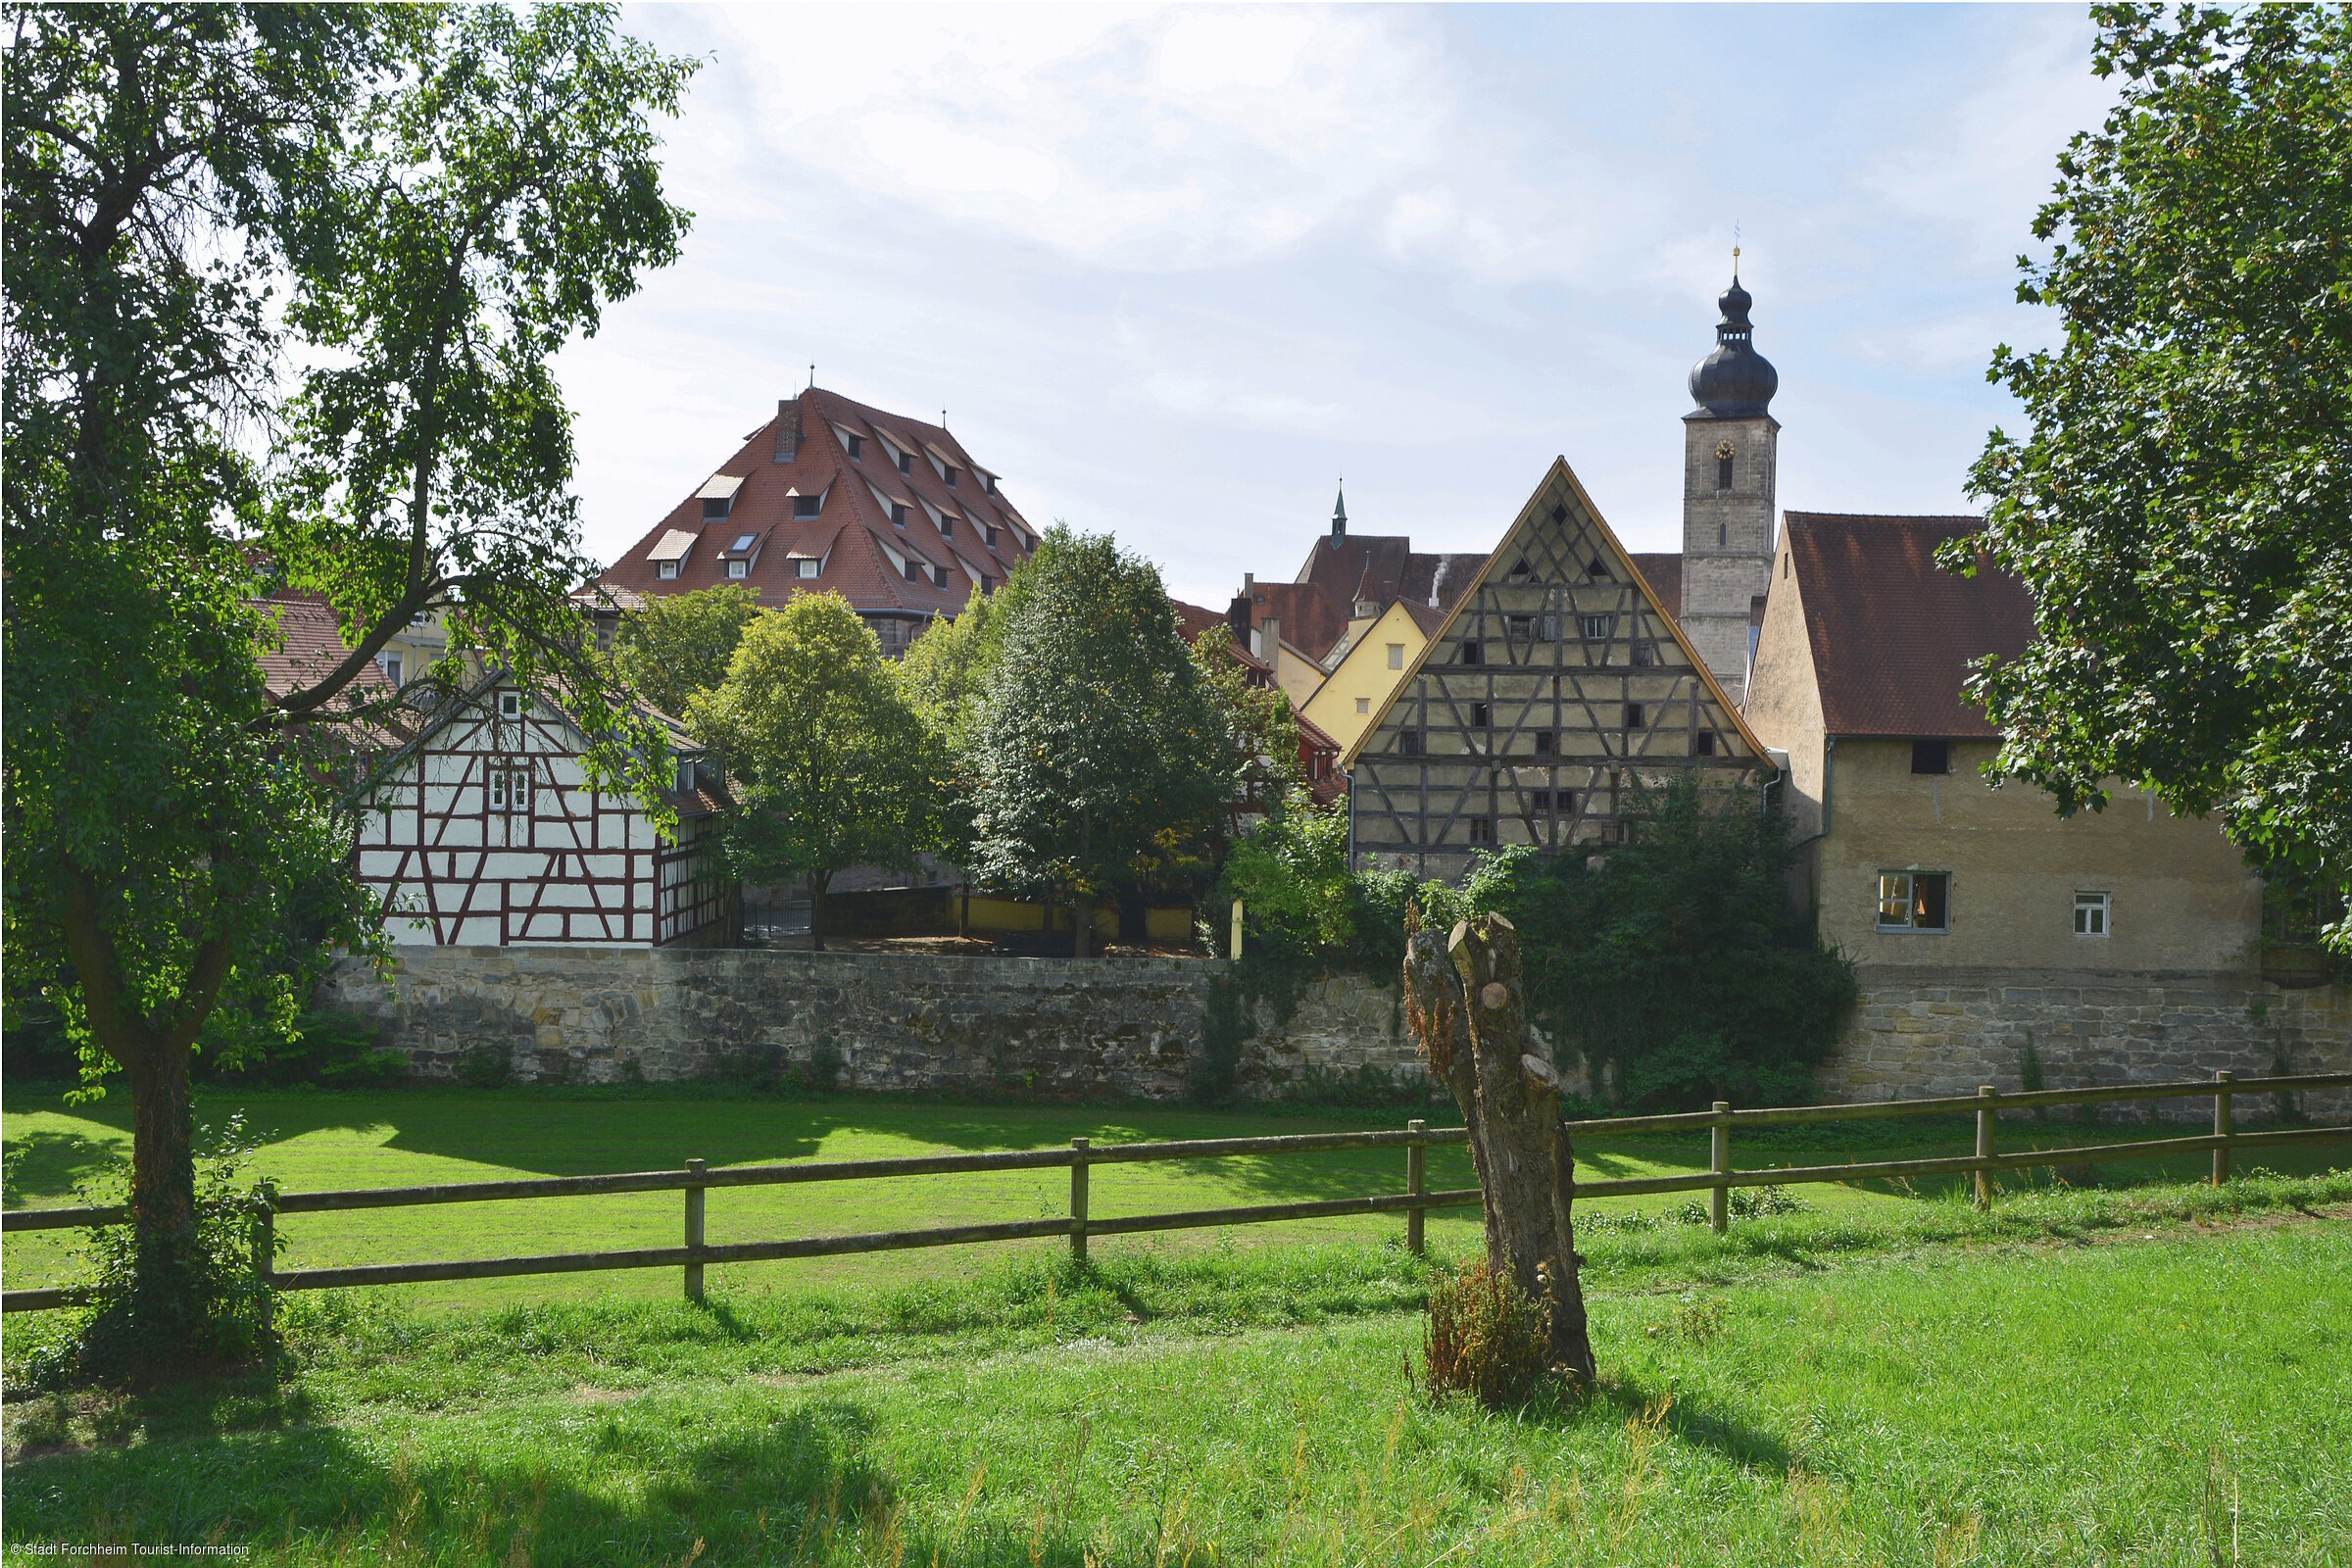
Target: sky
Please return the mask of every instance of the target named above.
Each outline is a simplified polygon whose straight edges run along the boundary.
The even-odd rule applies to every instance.
[[[1221,608],[1245,574],[1289,579],[1323,530],[1342,475],[1354,532],[1410,535],[1420,550],[1489,551],[1559,454],[1632,550],[1679,548],[1681,434],[1690,367],[1707,353],[1737,233],[1760,351],[1779,368],[1783,510],[1915,513],[1966,512],[1965,469],[2011,406],[1984,376],[1995,345],[2043,342],[2051,314],[2015,303],[2016,264],[2065,140],[2105,111],[2082,9],[2033,6],[662,6],[626,9],[629,32],[704,62],[681,118],[664,128],[667,190],[696,216],[679,263],[652,276],[558,364],[577,416],[578,487],[589,549],[609,561],[650,528],[808,379],[882,409],[946,422],[1029,520],[1106,532],[1156,562],[1177,596]]]

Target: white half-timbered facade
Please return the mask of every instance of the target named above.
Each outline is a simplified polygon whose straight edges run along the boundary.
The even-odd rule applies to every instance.
[[[719,874],[706,839],[727,803],[723,784],[688,739],[675,736],[680,768],[670,803],[679,816],[674,840],[664,841],[641,803],[628,793],[591,786],[583,762],[586,738],[560,708],[494,678],[444,704],[406,745],[388,755],[369,786],[356,850],[358,879],[381,897],[387,935],[397,944],[450,946],[662,946],[719,944],[730,935],[737,890]]]
[[[1421,876],[1458,877],[1478,853],[1517,844],[1554,855],[1580,844],[1616,842],[1628,788],[1684,773],[1727,792],[1751,793],[1777,771],[1718,682],[1562,460],[1558,460],[1381,710],[1341,760],[1349,777],[1355,864],[1401,867]]]

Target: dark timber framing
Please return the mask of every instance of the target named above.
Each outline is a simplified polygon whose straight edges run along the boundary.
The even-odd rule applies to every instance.
[[[1747,795],[1773,771],[1761,746],[1591,502],[1563,458],[1558,460],[1375,720],[1341,763],[1349,775],[1356,864],[1400,865],[1420,876],[1453,877],[1465,869],[1475,849],[1525,844],[1552,854],[1578,843],[1615,841],[1628,786],[1690,771],[1733,794]]]

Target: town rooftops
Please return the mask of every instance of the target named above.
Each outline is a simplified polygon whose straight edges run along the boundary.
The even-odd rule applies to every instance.
[[[734,582],[757,589],[771,608],[804,591],[839,591],[860,612],[920,617],[957,612],[975,590],[997,589],[1035,544],[1036,532],[997,488],[994,473],[974,464],[952,433],[940,426],[887,413],[812,386],[780,405],[776,417],[749,434],[732,456],[660,520],[598,580],[606,588],[655,596]],[[730,548],[748,533],[758,541],[751,551]]]
[[[1803,606],[1827,732],[1834,735],[1997,738],[1999,731],[1961,692],[1970,662],[1986,655],[2015,655],[2028,645],[2034,631],[2032,598],[2019,580],[1984,566],[1972,578],[1944,571],[1934,559],[1943,542],[1979,532],[1982,519],[1965,516],[1890,516],[1786,513],[1788,546]]]

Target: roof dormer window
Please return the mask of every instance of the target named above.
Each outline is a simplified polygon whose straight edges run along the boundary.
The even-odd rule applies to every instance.
[[[982,527],[984,545],[992,549],[997,546],[999,537],[999,529],[993,524],[983,522]]]
[[[890,509],[891,520],[894,527],[904,529],[906,525],[909,509],[903,503],[892,503]]]
[[[955,535],[956,517],[951,514],[942,514],[940,526],[943,537],[952,539]]]
[[[820,575],[821,563],[815,559],[802,558],[797,563],[799,577],[804,580],[814,579]]]
[[[934,586],[943,589],[948,586],[949,578],[949,571],[947,567],[934,565],[932,569]]]
[[[705,521],[724,520],[731,511],[731,498],[707,497],[702,499],[702,516]]]
[[[674,559],[656,562],[657,577],[662,580],[674,580],[679,576],[680,563]]]
[[[945,482],[949,488],[956,488],[959,484],[959,469],[954,466],[949,466],[944,469]]]
[[[757,538],[757,533],[745,532],[738,535],[731,549],[731,553],[744,554],[751,552]]]
[[[903,474],[911,474],[911,453],[902,451],[897,454],[897,468]]]
[[[794,505],[793,516],[797,519],[813,519],[820,515],[824,497],[820,495],[797,495],[793,497]]]
[[[737,559],[726,562],[726,574],[729,579],[740,580],[748,578],[750,561],[743,559]]]
[[[920,582],[920,568],[917,563],[910,558],[904,563],[904,570],[905,580],[911,582]]]
[[[724,520],[730,514],[733,501],[743,483],[743,475],[713,474],[696,493],[702,504],[701,514],[705,521]]]
[[[861,461],[862,449],[862,436],[852,434],[847,437],[847,446],[848,456],[854,461]]]

